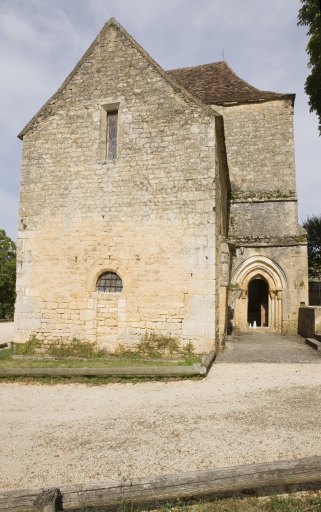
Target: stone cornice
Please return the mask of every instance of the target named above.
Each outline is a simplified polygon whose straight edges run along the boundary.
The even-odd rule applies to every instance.
[[[298,235],[284,236],[246,237],[237,237],[233,236],[229,237],[227,241],[230,246],[239,247],[264,247],[299,246],[303,246],[307,245],[307,236],[303,234]]]

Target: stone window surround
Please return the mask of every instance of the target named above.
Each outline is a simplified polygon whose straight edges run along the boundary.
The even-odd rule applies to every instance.
[[[120,293],[123,288],[122,280],[116,272],[108,272],[103,272],[98,278],[96,284],[96,291],[100,292],[109,293]]]
[[[100,103],[100,122],[99,145],[99,158],[100,162],[105,163],[111,163],[111,164],[116,162],[119,154],[119,119],[120,101],[109,101],[107,100]],[[107,154],[107,134],[108,126],[107,119],[108,113],[114,112],[118,111],[118,123],[117,146],[117,159],[108,159]]]
[[[91,298],[108,298],[113,298],[122,296],[124,292],[124,282],[118,271],[118,269],[107,267],[105,267],[97,271],[93,277],[91,277],[89,288],[89,293]],[[120,278],[122,282],[122,290],[118,292],[109,292],[97,291],[96,288],[97,281],[102,274],[106,273],[109,272],[116,273]]]

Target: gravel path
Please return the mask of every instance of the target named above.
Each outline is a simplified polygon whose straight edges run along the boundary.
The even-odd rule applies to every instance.
[[[24,488],[141,476],[185,471],[316,455],[321,455],[321,364],[284,364],[246,363],[215,363],[208,377],[201,381],[162,382],[131,384],[112,384],[96,387],[77,384],[55,385],[22,385],[18,383],[1,383],[0,388],[1,419],[0,426],[0,475],[2,488]]]

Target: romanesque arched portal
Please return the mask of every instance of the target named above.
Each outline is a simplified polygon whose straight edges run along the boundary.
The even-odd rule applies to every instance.
[[[249,323],[255,323],[259,327],[264,327],[274,331],[282,332],[282,309],[283,292],[286,287],[286,277],[281,267],[275,262],[268,257],[260,256],[252,256],[241,263],[236,269],[232,277],[230,289],[232,306],[234,310],[234,326],[241,330],[245,330],[249,327]]]

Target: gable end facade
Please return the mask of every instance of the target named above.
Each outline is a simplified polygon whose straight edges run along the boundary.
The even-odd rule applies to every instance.
[[[64,86],[51,101],[23,131],[24,151],[21,186],[16,317],[16,341],[25,341],[34,335],[47,342],[68,342],[74,338],[95,342],[111,351],[121,344],[134,345],[149,331],[177,337],[184,343],[191,341],[199,349],[213,347],[217,320],[215,316],[216,271],[215,266],[215,245],[216,157],[215,126],[220,116],[181,89],[140,50],[116,23],[109,23]],[[117,151],[114,158],[106,158],[107,126],[106,115],[117,110]],[[103,273],[117,274],[122,282],[122,289],[116,293],[106,293],[97,288],[97,281]]]
[[[223,344],[226,334],[234,329],[247,330],[254,321],[258,328],[283,332],[296,332],[299,303],[307,302],[307,271],[306,234],[298,224],[293,139],[293,95],[258,90],[238,77],[225,62],[165,72],[132,38],[115,19],[111,19],[58,90],[19,134],[23,145],[17,275],[16,342],[24,342],[34,336],[46,342],[68,343],[74,338],[95,343],[111,352],[121,345],[134,346],[149,333],[175,337],[185,344],[192,341],[197,351],[204,352]]]

